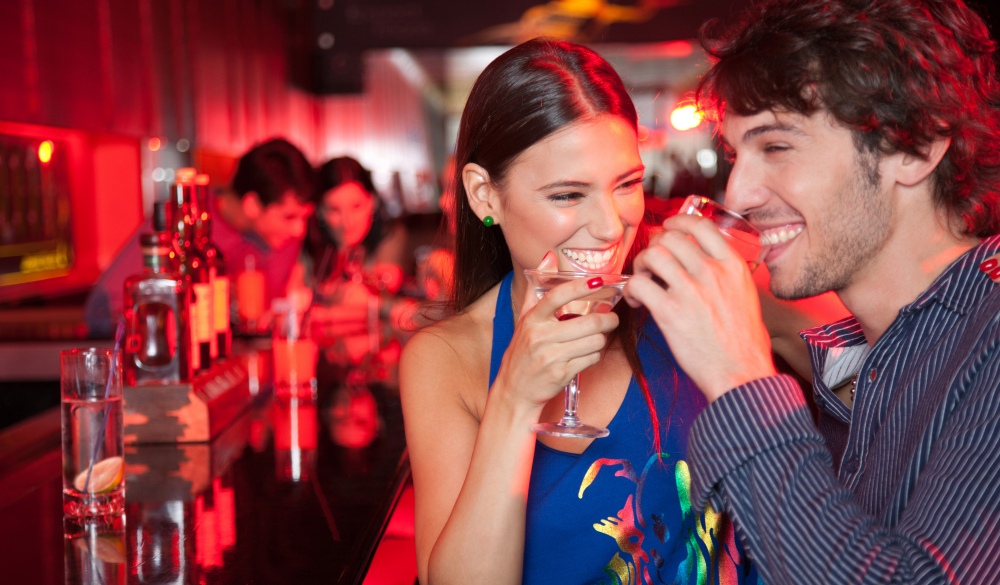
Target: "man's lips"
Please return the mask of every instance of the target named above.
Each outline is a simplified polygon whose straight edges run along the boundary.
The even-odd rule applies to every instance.
[[[804,224],[791,224],[778,227],[765,229],[761,230],[761,243],[765,245],[777,245],[786,243],[798,236],[804,229]]]

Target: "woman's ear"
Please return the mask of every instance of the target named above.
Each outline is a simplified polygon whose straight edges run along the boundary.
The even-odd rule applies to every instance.
[[[499,194],[490,180],[489,173],[480,165],[473,163],[467,163],[463,169],[462,178],[469,204],[474,213],[482,220],[487,216],[493,217],[493,225],[502,224],[502,208],[500,204]]]
[[[947,137],[939,137],[929,145],[923,157],[909,154],[903,154],[896,172],[896,179],[898,183],[908,187],[913,187],[928,178],[937,167],[950,145],[951,139]]]
[[[255,220],[260,216],[263,211],[263,206],[257,193],[253,191],[249,191],[242,196],[241,203],[243,212],[246,217],[251,220]]]

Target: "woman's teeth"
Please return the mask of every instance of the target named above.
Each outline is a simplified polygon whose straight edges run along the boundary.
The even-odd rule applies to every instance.
[[[598,270],[606,266],[614,255],[614,248],[602,251],[561,249],[561,252],[572,261],[584,268],[591,270]]]
[[[760,237],[762,245],[774,245],[788,242],[803,231],[804,226],[785,227],[766,231]]]

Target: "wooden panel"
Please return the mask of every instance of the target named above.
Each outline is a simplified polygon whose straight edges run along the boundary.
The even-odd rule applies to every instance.
[[[150,135],[154,100],[152,95],[151,44],[148,16],[143,10],[143,2],[134,0],[108,0],[110,70],[108,74],[111,91],[110,100],[111,118],[108,130],[137,137]]]
[[[0,120],[18,121],[23,122],[31,120],[33,116],[37,116],[38,100],[37,80],[29,84],[29,72],[36,71],[36,61],[33,53],[29,55],[29,51],[33,48],[34,37],[24,34],[25,20],[33,21],[31,2],[25,0],[0,2]]]
[[[96,1],[62,0],[34,2],[40,88],[42,95],[41,114],[44,124],[88,130],[101,130],[107,127],[109,109],[105,108],[109,97],[105,93],[99,38],[100,26]]]

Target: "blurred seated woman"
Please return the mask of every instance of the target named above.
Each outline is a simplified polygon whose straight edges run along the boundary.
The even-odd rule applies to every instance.
[[[406,234],[402,227],[391,223],[385,215],[369,171],[353,158],[340,157],[329,160],[318,171],[319,197],[317,208],[307,236],[307,270],[312,276],[315,293],[309,316],[311,332],[318,344],[341,350],[340,355],[353,363],[377,347],[372,346],[383,324],[399,329],[412,302],[395,297],[404,282],[403,259],[405,255]]]

